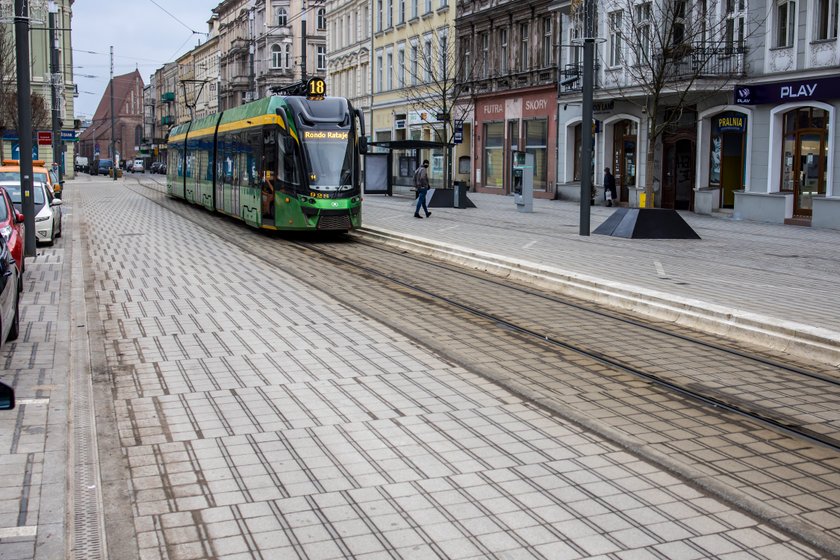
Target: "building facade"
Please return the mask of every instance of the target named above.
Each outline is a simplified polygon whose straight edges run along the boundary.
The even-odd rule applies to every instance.
[[[72,178],[74,174],[74,159],[77,152],[78,124],[75,119],[74,100],[77,94],[74,82],[71,28],[73,0],[56,0],[54,4],[55,31],[58,44],[59,69],[57,75],[53,76],[50,61],[51,46],[48,27],[50,3],[43,1],[29,2],[30,21],[44,22],[38,25],[30,25],[30,79],[32,99],[33,132],[52,132],[53,90],[54,83],[62,135],[61,152],[54,155],[52,145],[43,144],[33,141],[33,147],[38,159],[48,162],[58,161],[65,175]],[[17,128],[17,92],[14,25],[14,3],[10,0],[3,0],[0,4],[0,64],[0,131],[0,157],[5,158],[19,157],[19,132]]]
[[[510,195],[513,155],[517,150],[534,154],[534,196],[546,198],[555,198],[556,143],[558,14],[548,11],[549,1],[521,3],[509,0],[497,0],[488,2],[458,2],[457,37],[461,59],[465,61],[463,81],[475,99],[474,122],[473,183],[477,191]]]
[[[429,177],[432,187],[450,187],[453,180],[469,183],[471,161],[471,96],[461,96],[464,90],[458,85],[460,68],[455,40],[455,7],[446,0],[374,0],[371,14],[372,36],[372,113],[369,125],[370,135],[375,142],[408,141],[431,142],[438,145],[418,144],[422,149],[409,148],[392,152],[394,167],[392,174],[397,185],[411,185],[415,168],[426,158],[431,162]]]
[[[370,4],[368,0],[328,0],[326,10],[330,15],[327,21],[327,82],[329,94],[348,98],[353,106],[363,112],[368,126],[372,122],[370,89],[371,83],[371,41]]]
[[[136,158],[142,157],[141,149],[144,135],[144,82],[138,70],[130,73],[114,77],[104,92],[90,125],[80,136],[79,141],[80,155],[86,156],[92,161],[99,158],[117,161],[126,161]],[[113,87],[114,107],[113,120],[111,110],[111,91]]]

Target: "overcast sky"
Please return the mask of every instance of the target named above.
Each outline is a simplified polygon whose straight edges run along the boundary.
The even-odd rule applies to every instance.
[[[149,76],[164,63],[172,61],[206,39],[207,21],[220,0],[75,0],[73,5],[72,36],[75,81],[79,89],[79,96],[75,101],[76,116],[92,116],[106,89],[110,74],[110,47],[114,46],[114,75],[126,74],[138,68],[145,84],[149,83]],[[89,54],[87,50],[98,54]]]

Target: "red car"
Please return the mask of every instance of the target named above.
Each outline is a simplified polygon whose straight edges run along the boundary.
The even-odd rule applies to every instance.
[[[0,234],[5,238],[9,251],[16,263],[20,280],[18,288],[21,292],[23,285],[22,278],[25,266],[24,253],[25,232],[23,215],[17,211],[7,191],[0,186]]]

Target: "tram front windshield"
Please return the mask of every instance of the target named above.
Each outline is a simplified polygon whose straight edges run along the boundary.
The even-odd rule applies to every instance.
[[[303,136],[307,162],[308,182],[310,190],[341,197],[354,194],[353,167],[353,145],[352,138],[347,130],[305,130]]]

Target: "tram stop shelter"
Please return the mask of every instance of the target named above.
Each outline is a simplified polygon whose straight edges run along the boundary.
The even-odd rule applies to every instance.
[[[413,180],[415,171],[425,158],[430,161],[429,180],[431,187],[427,195],[427,206],[432,207],[445,207],[466,208],[475,207],[474,203],[468,199],[466,185],[461,182],[450,182],[449,186],[444,184],[444,166],[453,145],[441,142],[418,140],[393,140],[367,143],[369,147],[378,149],[374,152],[370,152],[365,155],[365,194],[383,194],[392,195],[395,186],[414,188]]]

